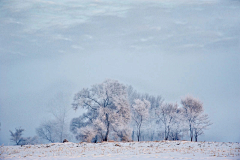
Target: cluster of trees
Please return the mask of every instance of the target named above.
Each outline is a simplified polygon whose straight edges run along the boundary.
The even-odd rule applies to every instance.
[[[24,129],[23,129],[19,127],[20,128],[15,128],[15,132],[14,132],[10,130],[10,136],[12,137],[9,139],[17,145],[30,145],[37,144],[38,142],[38,138],[37,136],[31,137],[22,137]]]
[[[10,130],[10,136],[12,137],[9,139],[17,145],[36,144],[40,141],[38,140],[43,140],[43,142],[49,142],[53,143],[58,142],[63,142],[64,139],[70,139],[69,126],[67,119],[67,115],[70,108],[69,107],[68,98],[68,94],[59,93],[58,94],[53,97],[55,98],[50,99],[47,105],[48,109],[47,113],[51,119],[47,119],[42,122],[39,127],[36,128],[36,130],[37,136],[23,138],[22,135],[24,130],[20,127],[15,129],[15,133]]]
[[[107,80],[102,83],[93,85],[91,88],[84,88],[75,95],[73,100],[72,107],[74,110],[81,109],[82,113],[79,117],[71,119],[70,130],[77,140],[81,141],[94,142],[108,141],[109,139],[117,141],[129,141],[133,140],[142,141],[167,140],[179,140],[186,136],[190,136],[190,141],[197,141],[199,136],[203,134],[205,129],[212,124],[209,119],[208,115],[204,114],[203,103],[197,99],[191,96],[187,96],[181,100],[181,105],[174,103],[166,103],[161,96],[154,96],[147,94],[142,94],[133,89],[133,87],[124,85],[115,80]],[[42,123],[36,130],[38,137],[52,143],[56,142],[60,142],[71,137],[68,131],[69,125],[67,125],[67,113],[69,110],[66,95],[62,94],[58,94],[55,98],[51,100],[49,104],[51,119]],[[22,133],[24,130],[20,128],[16,128],[15,134],[11,130],[11,140],[18,145],[31,144],[37,143],[37,137],[22,138]]]
[[[48,112],[51,117],[51,119],[50,120],[46,120],[42,123],[40,125],[36,130],[37,135],[42,139],[52,143],[57,142],[63,142],[64,139],[69,138],[69,134],[68,130],[69,126],[67,124],[67,115],[69,110],[68,105],[68,94],[58,93],[54,98],[49,101],[48,106]]]
[[[70,130],[76,137],[76,139],[89,142],[104,141],[108,141],[110,139],[123,141],[136,140],[158,140],[162,139],[169,140],[178,140],[188,133],[192,142],[194,137],[196,142],[199,135],[203,134],[203,132],[211,123],[207,114],[204,114],[203,106],[202,102],[195,98],[188,96],[181,100],[181,108],[178,104],[170,103],[165,103],[161,97],[162,96],[152,96],[148,94],[141,94],[136,91],[130,86],[126,86],[115,80],[107,80],[102,83],[94,85],[90,88],[85,88],[78,92],[74,97],[74,101],[72,104],[73,109],[76,110],[80,108],[85,112],[77,118],[72,119],[70,126]]]

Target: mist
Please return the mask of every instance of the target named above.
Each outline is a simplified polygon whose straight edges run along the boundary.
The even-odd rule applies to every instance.
[[[162,96],[166,102],[180,102],[181,98],[189,94],[200,99],[203,103],[205,111],[209,116],[213,124],[198,140],[205,141],[240,142],[240,53],[240,1],[236,0],[136,0],[117,1],[103,0],[90,1],[64,0],[53,1],[38,0],[21,2],[16,0],[0,1],[0,120],[1,124],[0,137],[0,144],[11,145],[9,131],[20,126],[25,129],[23,136],[36,136],[35,130],[44,119],[50,119],[47,104],[58,92],[69,94],[69,120],[80,115],[80,111],[74,112],[71,106],[73,95],[80,90],[102,82],[107,79],[115,79],[124,84],[131,85],[139,92]]]

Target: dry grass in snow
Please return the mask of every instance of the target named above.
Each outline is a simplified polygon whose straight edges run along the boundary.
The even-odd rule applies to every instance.
[[[1,146],[0,151],[0,159],[63,159],[105,159],[148,159],[225,159],[240,159],[240,147],[239,143],[211,142],[200,142],[178,141],[161,141],[159,142],[126,142],[128,143],[120,142],[92,143],[56,143],[35,145],[15,146]]]

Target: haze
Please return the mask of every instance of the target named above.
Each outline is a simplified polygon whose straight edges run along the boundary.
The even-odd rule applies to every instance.
[[[181,98],[189,94],[200,99],[204,104],[205,111],[209,116],[213,124],[210,129],[206,131],[204,135],[199,137],[199,141],[213,141],[240,142],[240,18],[240,0],[127,0],[123,1],[109,0],[51,0],[28,0],[24,1],[12,0],[1,0],[0,5],[0,120],[1,124],[0,139],[0,144],[11,145],[9,131],[20,126],[25,129],[23,137],[36,135],[35,130],[43,120],[52,118],[47,113],[47,103],[59,92],[69,94],[69,120],[79,116],[79,112],[73,112],[71,106],[73,95],[84,87],[89,87],[94,84],[102,82],[106,79],[115,79],[122,83],[131,85],[140,92],[163,96],[166,102],[180,102]]]

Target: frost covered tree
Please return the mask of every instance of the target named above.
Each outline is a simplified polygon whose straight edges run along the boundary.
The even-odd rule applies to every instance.
[[[120,141],[127,141],[131,140],[130,137],[131,137],[132,129],[131,128],[126,126],[123,126],[121,127],[116,131],[117,135],[120,139]]]
[[[127,96],[126,87],[122,84],[115,80],[107,80],[102,83],[94,85],[90,88],[84,88],[74,96],[74,101],[72,104],[73,109],[76,110],[80,108],[85,110],[85,122],[91,123],[91,127],[96,131],[99,136],[103,141],[107,141],[110,133],[122,126],[127,126],[129,122],[131,117],[130,112],[130,108]],[[86,130],[87,125],[86,127],[82,127],[81,131]]]
[[[195,137],[199,137],[197,136],[203,134],[203,130],[206,129],[207,126],[211,125],[210,121],[208,120],[208,116],[203,114],[204,110],[203,107],[203,103],[199,100],[191,96],[187,96],[181,100],[181,103],[183,107],[183,114],[188,125],[190,136],[191,141],[192,141],[194,136],[194,131],[195,133]]]
[[[179,120],[180,113],[180,109],[179,109],[177,104],[169,103],[164,103],[156,110],[156,114],[158,118],[158,121],[162,122],[162,123],[164,126],[164,139],[166,140],[170,139],[169,138],[170,133],[173,133],[173,129],[178,123],[180,119]]]
[[[21,143],[23,140],[22,134],[23,134],[24,129],[19,128],[15,128],[15,132],[13,132],[10,130],[9,130],[11,138],[9,139],[12,141],[15,143],[17,144],[15,145],[21,145]]]
[[[159,105],[160,107],[163,101],[163,98],[162,97],[158,95],[158,96],[149,95],[148,93],[140,93],[135,90],[134,89],[132,86],[128,86],[127,90],[129,102],[131,104],[133,104],[135,99],[139,99],[143,100],[144,99],[150,102],[151,106],[150,108],[154,110],[154,109],[159,107]]]
[[[134,99],[134,104],[132,106],[132,118],[134,121],[137,128],[137,137],[138,141],[140,141],[141,131],[141,129],[143,122],[147,120],[149,116],[149,110],[151,106],[150,102],[144,99],[145,100],[136,99],[135,101]]]
[[[188,126],[183,115],[183,110],[182,108],[178,108],[177,110],[175,122],[172,124],[171,129],[169,135],[169,140],[178,140],[182,139],[185,135],[187,135],[188,130]]]
[[[144,122],[144,128],[140,129],[144,132],[141,132],[141,135],[144,136],[145,139],[148,139],[152,141],[158,137],[157,133],[158,135],[159,130],[156,123],[155,124],[156,120],[155,110],[160,107],[163,102],[163,98],[160,96],[149,95],[148,93],[140,93],[135,90],[132,86],[128,86],[128,88],[127,89],[129,102],[131,106],[134,104],[134,100],[139,99],[143,100],[144,99],[150,102],[151,107],[149,109],[149,117],[151,117],[152,118],[148,118],[147,121]],[[134,130],[135,123],[133,119],[131,125]],[[133,130],[132,137],[133,140],[134,138],[134,133],[137,131]]]
[[[202,114],[204,115],[201,115],[197,118],[195,123],[194,124],[193,128],[195,141],[197,142],[198,138],[198,136],[202,135],[203,133],[204,135],[204,130],[206,129],[211,125],[213,124],[211,123],[207,114]]]
[[[94,121],[90,118],[94,116],[90,115],[88,115],[84,113],[82,113],[84,114],[76,118],[73,118],[70,123],[70,131],[75,135],[77,136],[75,138],[78,140],[80,140],[84,137],[81,135],[77,133],[79,133],[78,129],[85,127],[92,124],[93,122]],[[89,113],[91,113],[90,111]]]
[[[98,131],[94,130],[96,129],[90,126],[88,126],[81,128],[77,129],[77,132],[83,137],[81,138],[85,140],[83,141],[88,141],[86,142],[90,143],[92,139],[96,136],[97,132]]]

